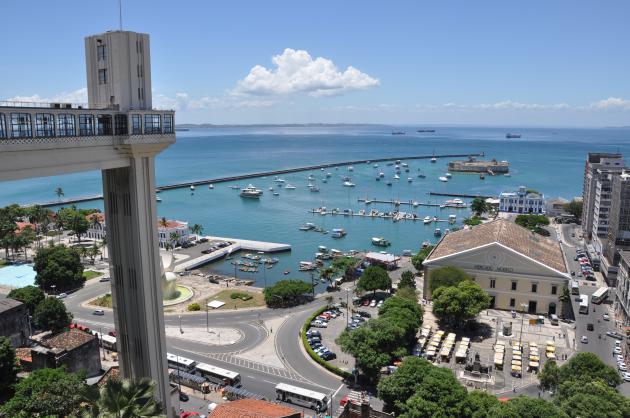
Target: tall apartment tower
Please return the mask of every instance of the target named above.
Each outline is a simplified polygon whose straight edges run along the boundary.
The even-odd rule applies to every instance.
[[[605,236],[608,230],[604,230],[602,222],[606,216],[605,212],[609,211],[610,195],[609,185],[605,183],[609,181],[608,175],[614,173],[621,173],[625,164],[622,155],[617,153],[589,153],[586,159],[583,188],[583,201],[582,228],[585,236],[589,240],[598,235],[596,229],[593,235],[594,220],[598,220],[598,225],[602,230],[601,236]],[[603,207],[602,214],[599,213]]]
[[[152,109],[150,53],[150,42],[148,34],[125,31],[109,31],[101,34],[85,37],[85,50],[89,108],[116,107],[121,111]]]
[[[619,263],[620,257],[618,250],[630,250],[630,169],[614,177],[612,183],[612,201],[608,231],[604,252],[606,259],[616,266]]]

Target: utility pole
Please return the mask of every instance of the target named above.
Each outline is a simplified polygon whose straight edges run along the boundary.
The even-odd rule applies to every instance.
[[[209,323],[208,308],[208,304],[207,300],[205,300],[206,310],[206,327],[208,333],[209,331]]]
[[[350,290],[348,287],[346,290],[347,298],[346,299],[347,317],[347,326],[349,326],[350,314],[349,298],[349,294]]]

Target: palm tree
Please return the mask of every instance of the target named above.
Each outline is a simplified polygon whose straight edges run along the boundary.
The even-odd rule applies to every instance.
[[[564,286],[562,290],[560,296],[559,294],[558,299],[561,303],[561,311],[563,316],[567,318],[566,311],[570,305],[571,298],[571,294],[567,286]]]
[[[65,194],[62,188],[61,187],[57,187],[54,191],[54,192],[61,201],[61,196],[62,198]]]
[[[175,232],[171,232],[169,236],[169,238],[173,248],[177,245],[179,239],[179,235]]]
[[[168,224],[168,220],[164,217],[162,217],[159,222],[159,225],[164,228],[167,228],[169,223]]]
[[[100,255],[101,255],[101,261],[103,260],[103,256],[105,252],[107,249],[107,237],[104,232],[102,235],[101,243],[101,247],[103,250]]]
[[[471,204],[471,209],[475,214],[476,216],[480,216],[485,212],[489,211],[489,206],[485,199],[484,198],[480,198],[478,197],[473,200]]]
[[[91,264],[94,264],[95,262],[95,257],[100,254],[101,254],[101,252],[96,242],[94,242],[92,246],[88,248],[88,249],[87,253],[91,260]]]
[[[155,383],[149,379],[144,378],[138,381],[134,381],[126,379],[120,380],[111,379],[103,386],[99,388],[95,385],[86,387],[83,394],[84,399],[89,405],[89,410],[83,413],[84,418],[139,418],[150,417],[167,418],[162,405],[154,399],[155,391]]]
[[[203,226],[199,224],[194,224],[189,228],[192,233],[198,236],[202,234],[203,230]]]

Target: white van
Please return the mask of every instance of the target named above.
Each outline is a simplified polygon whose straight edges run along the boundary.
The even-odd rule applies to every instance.
[[[550,317],[550,321],[551,325],[559,325],[559,320],[557,315],[555,314],[551,314]]]

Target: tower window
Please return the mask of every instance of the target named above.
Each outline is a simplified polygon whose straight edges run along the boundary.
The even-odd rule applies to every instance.
[[[102,44],[97,46],[97,57],[98,61],[105,61],[107,58],[107,49],[105,45]]]
[[[108,84],[107,83],[107,69],[99,69],[98,72],[98,81],[100,85]]]

